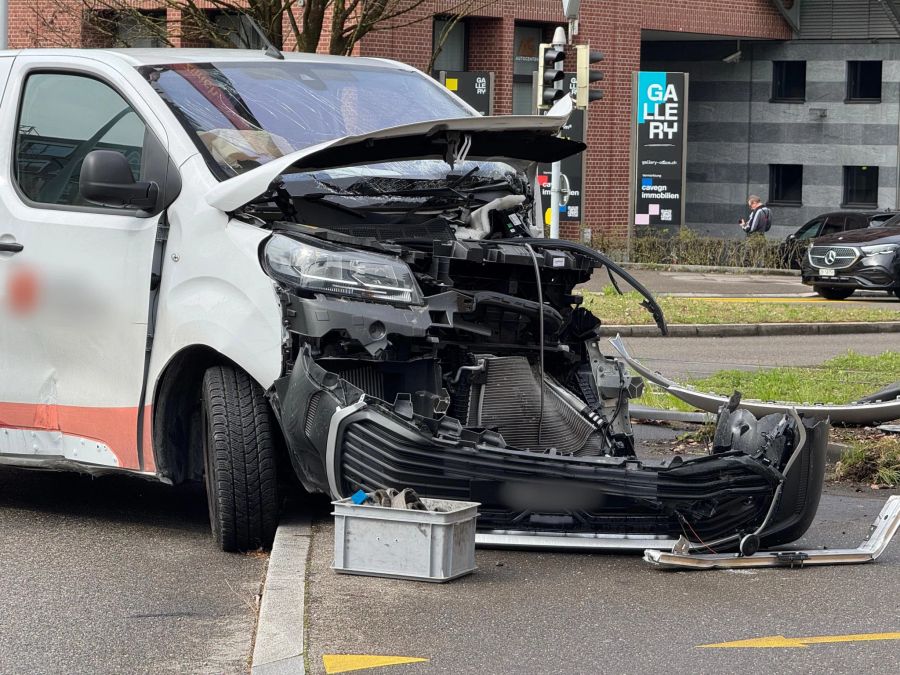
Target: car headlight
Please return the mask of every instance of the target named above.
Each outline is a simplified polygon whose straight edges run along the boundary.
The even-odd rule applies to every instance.
[[[882,244],[878,245],[862,246],[861,251],[866,255],[880,255],[893,253],[899,249],[900,249],[900,245],[896,244]]]
[[[353,299],[419,305],[423,302],[421,293],[408,266],[402,262],[386,256],[334,246],[323,242],[311,245],[276,233],[267,243],[264,252],[265,262],[271,276],[289,285],[309,292],[336,295]]]

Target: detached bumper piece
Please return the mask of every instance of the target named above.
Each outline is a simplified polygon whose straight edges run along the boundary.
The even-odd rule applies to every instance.
[[[861,564],[875,561],[884,551],[900,527],[900,496],[892,496],[887,501],[871,527],[869,535],[857,549],[844,549],[789,550],[760,552],[746,556],[738,554],[705,554],[680,552],[681,546],[676,544],[673,551],[666,551],[649,549],[644,552],[644,560],[657,567],[671,569],[731,569],[777,567],[798,567],[828,565]]]
[[[368,395],[303,354],[291,375],[275,383],[275,407],[286,433],[292,461],[307,489],[328,492],[337,500],[358,491],[403,486],[431,498],[481,502],[478,526],[483,544],[537,547],[552,545],[548,537],[557,536],[557,546],[642,550],[685,536],[705,542],[736,542],[741,534],[756,533],[769,547],[801,537],[816,513],[821,489],[828,424],[781,415],[758,421],[745,414],[724,413],[723,440],[709,457],[657,461],[611,456],[579,456],[552,449],[533,450],[510,447],[497,431],[464,427],[454,416],[427,414],[423,397],[399,395],[393,405]]]

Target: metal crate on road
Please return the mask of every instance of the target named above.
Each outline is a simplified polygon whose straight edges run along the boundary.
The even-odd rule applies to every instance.
[[[333,502],[335,522],[334,561],[333,569],[341,573],[357,574],[412,579],[435,582],[444,582],[475,571],[475,534],[478,503],[421,498],[428,511],[406,510],[370,505],[356,505],[348,498]]]

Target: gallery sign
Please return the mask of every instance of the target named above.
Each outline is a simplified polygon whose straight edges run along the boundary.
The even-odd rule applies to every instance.
[[[446,87],[483,115],[493,115],[494,73],[485,71],[440,71],[439,80]]]
[[[650,72],[643,71],[634,74],[635,104],[633,138],[634,145],[633,200],[633,226],[681,226],[684,221],[684,201],[688,75],[684,73]]]

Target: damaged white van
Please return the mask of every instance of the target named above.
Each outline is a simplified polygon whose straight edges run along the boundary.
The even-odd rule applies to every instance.
[[[479,500],[482,535],[639,543],[677,537],[726,548],[792,541],[805,531],[816,511],[822,484],[827,424],[785,413],[756,418],[733,404],[723,410],[712,453],[701,458],[644,459],[636,457],[627,404],[643,387],[621,360],[602,354],[595,318],[572,290],[601,267],[643,289],[611,260],[583,245],[544,238],[535,167],[583,151],[584,145],[555,136],[572,109],[568,96],[546,117],[482,117],[430,78],[402,64],[380,60],[202,50],[13,51],[0,55],[0,135],[0,309],[0,462],[14,466],[139,474],[166,482],[205,480],[214,539],[228,551],[269,545],[278,521],[280,480],[293,471],[306,489],[343,497],[361,488],[412,487],[425,496]],[[661,330],[665,320],[649,293],[641,291]]]

